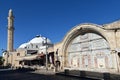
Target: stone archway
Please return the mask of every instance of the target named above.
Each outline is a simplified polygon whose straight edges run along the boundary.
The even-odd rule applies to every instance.
[[[110,43],[106,34],[105,35],[105,30],[101,28],[103,26],[92,24],[83,24],[79,25],[75,27],[67,33],[67,34],[63,40],[63,43],[62,52],[64,55],[64,65],[62,66],[67,67],[68,66],[68,62],[69,63],[67,58],[68,56],[67,47],[68,49],[69,44],[71,44],[72,40],[76,38],[77,36],[86,34],[87,33],[93,33],[98,35],[105,39],[108,43],[109,44]],[[97,60],[100,62],[102,61],[106,61],[102,59]],[[89,59],[89,57],[85,56],[86,57]],[[77,60],[76,58],[75,61]],[[104,64],[103,65],[104,67]]]
[[[94,24],[82,24],[80,25],[79,25],[75,27],[67,33],[63,40],[62,54],[63,52],[65,54],[64,57],[66,57],[66,53],[67,53],[66,50],[71,41],[76,37],[81,34],[90,33],[88,32],[93,33],[95,33],[105,38],[106,40],[106,42],[107,40],[109,44],[109,41],[106,36],[104,29],[101,28],[102,26]],[[65,60],[65,62],[66,62],[66,61]]]

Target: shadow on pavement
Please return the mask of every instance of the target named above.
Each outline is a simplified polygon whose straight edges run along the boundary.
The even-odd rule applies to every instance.
[[[2,71],[0,71],[0,80],[89,80],[91,79],[80,78],[76,78],[65,76],[58,75],[52,74],[53,75],[48,74],[44,74],[40,73],[39,74],[35,73],[30,73],[34,71],[35,70],[27,69],[18,69],[16,70]]]

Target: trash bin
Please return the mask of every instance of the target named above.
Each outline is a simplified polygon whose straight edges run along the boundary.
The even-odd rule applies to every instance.
[[[85,76],[85,71],[80,71],[80,77],[85,77],[86,75]]]
[[[65,69],[64,71],[65,75],[69,75],[69,69]]]
[[[106,80],[110,80],[110,73],[103,73],[103,79]]]

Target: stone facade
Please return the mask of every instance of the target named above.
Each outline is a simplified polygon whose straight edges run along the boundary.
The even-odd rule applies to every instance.
[[[86,70],[100,71],[102,70],[107,71],[111,71],[116,72],[120,71],[120,58],[119,54],[120,44],[120,36],[119,38],[120,32],[120,22],[118,21],[112,23],[103,25],[99,25],[88,23],[78,25],[72,28],[66,35],[62,41],[61,43],[60,41],[59,47],[58,49],[60,50],[59,54],[62,58],[62,62],[61,60],[62,65],[61,65],[64,69],[67,68],[71,69]],[[87,39],[88,37],[88,41]]]

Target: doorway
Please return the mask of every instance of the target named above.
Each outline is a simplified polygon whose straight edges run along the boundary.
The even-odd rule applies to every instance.
[[[120,51],[118,54],[118,61],[119,73],[120,71]]]

